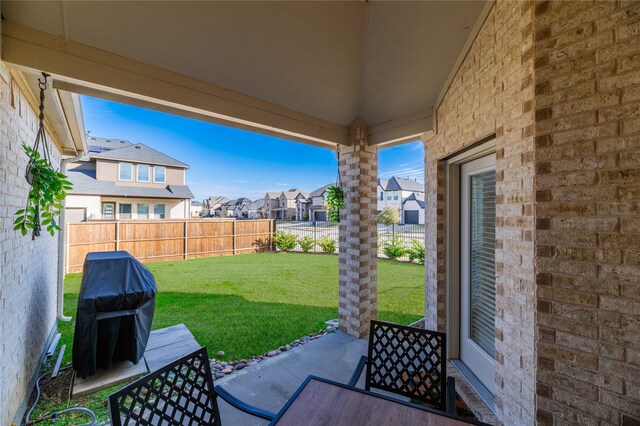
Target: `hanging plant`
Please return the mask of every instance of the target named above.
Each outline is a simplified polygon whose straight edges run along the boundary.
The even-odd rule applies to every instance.
[[[328,187],[326,191],[327,193],[325,201],[327,206],[328,214],[329,219],[334,223],[338,223],[340,220],[340,210],[345,206],[344,198],[344,194],[341,188],[340,175],[338,170],[336,181],[336,184]],[[337,146],[336,152],[338,163],[338,169],[339,167],[340,153],[339,146]]]
[[[20,231],[24,237],[31,230],[33,239],[39,236],[43,225],[52,236],[61,229],[56,220],[63,208],[62,202],[66,196],[67,191],[71,189],[72,185],[64,174],[54,169],[50,158],[49,147],[44,128],[44,95],[47,84],[46,80],[48,75],[44,74],[44,82],[40,80],[40,103],[39,128],[33,148],[23,142],[22,146],[28,158],[25,177],[30,186],[25,208],[15,212],[14,230]],[[39,152],[40,147],[43,153]]]
[[[338,223],[340,220],[340,209],[344,208],[344,194],[341,188],[336,185],[334,185],[327,188],[326,202],[328,209],[328,215],[330,220],[334,223]]]

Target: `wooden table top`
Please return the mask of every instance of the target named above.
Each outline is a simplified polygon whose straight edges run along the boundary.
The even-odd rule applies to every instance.
[[[270,424],[280,426],[291,425],[318,426],[322,425],[341,426],[423,425],[428,426],[453,426],[468,425],[468,422],[432,410],[396,400],[359,389],[350,388],[345,385],[317,377],[309,376],[278,414]]]

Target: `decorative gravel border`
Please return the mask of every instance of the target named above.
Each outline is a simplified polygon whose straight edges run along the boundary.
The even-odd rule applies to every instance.
[[[332,320],[327,322],[327,327],[318,331],[317,333],[313,333],[296,340],[286,345],[270,351],[266,352],[262,355],[253,356],[248,359],[244,359],[233,361],[223,361],[212,358],[210,360],[210,366],[214,380],[220,379],[249,366],[260,362],[266,359],[274,357],[290,350],[296,347],[301,346],[309,342],[317,339],[325,335],[335,332],[337,329],[337,321]],[[220,351],[217,355],[223,356],[224,352]]]

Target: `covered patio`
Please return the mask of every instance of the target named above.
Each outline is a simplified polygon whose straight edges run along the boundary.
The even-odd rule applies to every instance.
[[[86,145],[80,126],[72,120],[74,94],[86,94],[337,150],[345,205],[340,221],[339,324],[347,354],[356,353],[377,314],[377,150],[418,139],[425,143],[425,328],[447,333],[448,357],[503,424],[635,424],[640,421],[640,296],[639,227],[640,150],[640,5],[636,2],[473,1],[467,2],[215,2],[211,3],[93,2],[2,2],[1,30],[3,157],[16,164],[15,144],[34,126],[16,107],[14,90],[29,98],[39,72],[50,73],[54,85],[50,98],[60,98],[50,125],[61,158],[81,154]],[[17,182],[21,167],[4,168],[3,193],[9,201],[3,212],[3,250],[24,253],[3,259],[2,322],[4,342],[0,356],[3,362],[0,424],[20,418],[43,351],[56,326],[56,288],[62,286],[55,243],[15,238],[8,224],[23,189]],[[12,315],[28,316],[37,301],[38,319],[24,323],[38,332],[8,326]],[[39,252],[51,257],[35,275],[24,274]],[[26,287],[35,296],[21,300]]]

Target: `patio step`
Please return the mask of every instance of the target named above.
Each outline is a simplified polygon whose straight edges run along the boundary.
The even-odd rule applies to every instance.
[[[142,360],[137,364],[127,361],[116,364],[109,370],[99,369],[94,376],[84,379],[76,377],[72,393],[72,398],[84,396],[129,380],[135,377],[158,369],[176,359],[201,347],[192,334],[184,324],[179,324],[172,326],[152,331]]]

